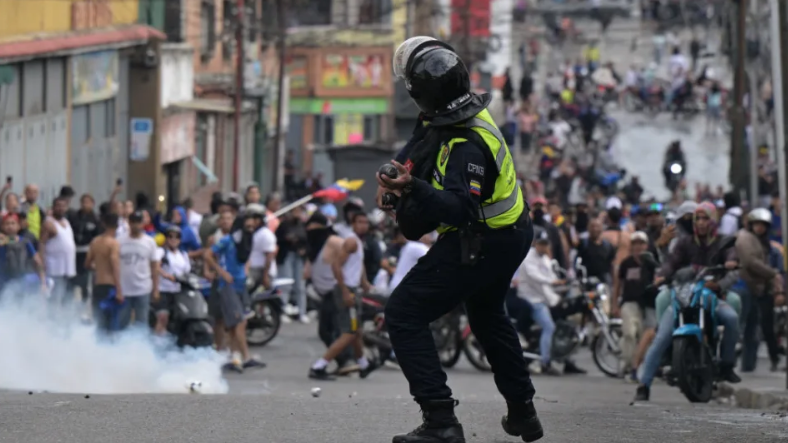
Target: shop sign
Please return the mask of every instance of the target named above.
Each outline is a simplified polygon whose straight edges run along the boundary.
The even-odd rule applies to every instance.
[[[79,105],[104,100],[114,97],[119,89],[119,63],[117,51],[100,51],[80,55],[76,55],[71,58],[72,82],[72,104]]]
[[[306,56],[293,56],[288,58],[286,66],[287,73],[290,79],[290,88],[298,90],[308,88],[308,62]]]
[[[145,161],[149,158],[150,150],[150,145],[153,132],[153,123],[152,119],[146,118],[132,118],[130,122],[130,150],[129,154],[132,161],[139,162]]]
[[[381,114],[386,114],[389,110],[389,99],[381,98],[336,99],[327,100],[323,99],[297,98],[290,98],[290,112],[294,114],[364,114],[368,115]]]
[[[321,84],[325,88],[377,89],[383,87],[384,75],[384,64],[382,55],[349,55],[329,54],[321,57]]]
[[[185,112],[169,115],[163,119],[161,127],[160,164],[166,164],[178,161],[193,156],[195,151],[195,114],[192,112]]]

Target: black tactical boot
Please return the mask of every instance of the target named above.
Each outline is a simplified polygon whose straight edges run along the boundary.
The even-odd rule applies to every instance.
[[[502,426],[504,431],[511,436],[520,436],[524,442],[533,442],[542,438],[544,434],[543,429],[532,401],[517,403],[507,401],[508,410],[507,415],[502,418]]]
[[[406,435],[398,435],[393,438],[393,443],[465,443],[464,435],[462,426],[458,421],[454,413],[454,408],[459,402],[452,399],[445,400],[432,400],[421,402],[420,403],[424,423]]]

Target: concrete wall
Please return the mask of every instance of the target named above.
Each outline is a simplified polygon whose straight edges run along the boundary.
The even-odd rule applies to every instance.
[[[0,38],[39,32],[63,32],[78,28],[93,27],[83,25],[90,22],[102,26],[114,24],[128,24],[137,22],[139,15],[139,0],[2,0],[0,4]]]

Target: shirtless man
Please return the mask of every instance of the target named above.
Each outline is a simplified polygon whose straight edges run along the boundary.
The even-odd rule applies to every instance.
[[[316,212],[308,221],[306,226],[307,234],[307,260],[304,270],[304,276],[309,277],[315,290],[322,300],[318,318],[318,335],[327,348],[341,335],[335,318],[338,310],[333,298],[337,282],[332,269],[332,263],[336,261],[343,244],[343,240],[329,225],[327,218],[321,212]],[[337,374],[344,375],[357,370],[357,366],[352,360],[352,352],[351,348],[347,348],[335,358],[338,366]]]
[[[105,330],[108,326],[99,306],[101,302],[114,293],[118,302],[123,302],[123,296],[120,284],[120,247],[116,237],[119,220],[118,214],[113,213],[106,213],[101,216],[101,220],[104,230],[100,235],[93,239],[89,246],[85,264],[85,269],[94,269],[94,286],[92,294],[92,304],[93,316],[99,327]]]

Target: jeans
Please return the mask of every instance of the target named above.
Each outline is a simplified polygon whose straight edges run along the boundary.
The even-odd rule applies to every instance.
[[[504,301],[514,274],[528,252],[533,238],[533,228],[526,218],[508,229],[485,231],[478,261],[471,265],[463,264],[459,234],[455,231],[444,234],[416,264],[393,292],[385,308],[385,316],[392,344],[400,367],[410,386],[410,392],[417,402],[450,399],[453,393],[446,383],[447,377],[441,366],[429,325],[464,302],[470,327],[484,349],[491,366],[497,388],[507,401],[520,403],[531,400],[535,393],[517,335],[504,310]]]
[[[743,343],[741,370],[747,372],[755,371],[757,363],[757,355],[760,344],[757,331],[760,324],[769,353],[770,360],[774,362],[779,360],[779,352],[774,330],[773,298],[770,294],[756,295],[747,289],[740,290],[742,301]]]
[[[555,324],[553,321],[549,307],[543,303],[531,303],[532,309],[531,313],[533,321],[537,323],[541,327],[540,346],[541,363],[546,366],[550,364],[551,360],[550,354],[552,342],[552,338],[555,331]]]
[[[53,284],[51,291],[51,301],[56,304],[69,305],[74,301],[73,295],[73,291],[70,277],[51,277]]]
[[[672,343],[672,337],[675,323],[673,306],[669,306],[661,317],[654,340],[647,351],[643,365],[643,371],[640,377],[641,385],[650,386],[662,360],[663,356]],[[739,336],[739,319],[734,309],[725,303],[720,302],[716,310],[718,320],[725,328],[722,339],[720,354],[722,363],[731,365],[735,364],[735,349]]]
[[[136,296],[125,296],[125,302],[119,313],[119,327],[121,330],[125,329],[130,325],[132,311],[134,314],[134,324],[143,326],[147,325],[149,321],[150,301],[150,297],[149,293],[144,295]]]
[[[304,258],[300,256],[295,252],[291,251],[286,254],[284,262],[278,268],[279,273],[282,278],[291,278],[295,281],[289,291],[283,291],[283,302],[286,303],[291,299],[295,299],[299,310],[299,315],[305,316],[307,312],[307,303],[305,287],[305,283],[303,278]]]

